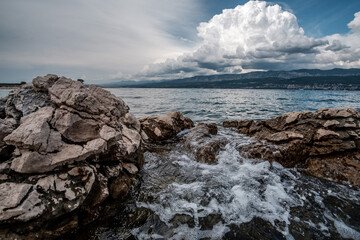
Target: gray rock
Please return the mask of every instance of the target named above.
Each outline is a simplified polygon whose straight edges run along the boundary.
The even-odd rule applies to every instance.
[[[39,236],[47,236],[55,238],[77,228],[77,224],[86,222],[97,217],[102,204],[109,195],[120,198],[128,193],[132,182],[127,176],[128,172],[134,177],[142,166],[142,140],[140,123],[132,114],[128,113],[129,109],[123,101],[102,88],[93,86],[87,87],[78,82],[63,77],[59,78],[55,75],[48,75],[44,77],[38,77],[33,80],[33,84],[28,84],[12,92],[5,98],[0,101],[0,155],[2,161],[0,165],[0,224],[0,238],[4,237],[1,230],[3,224],[14,223],[12,230],[22,234],[21,226],[26,226],[29,235],[20,236],[19,238],[33,239]],[[85,221],[78,221],[78,215],[86,212],[91,216]],[[54,222],[57,218],[61,219],[61,225],[54,229],[48,222]],[[18,222],[23,222],[24,225],[17,227]],[[121,183],[117,186],[114,182]]]
[[[194,124],[191,119],[184,117],[181,112],[171,112],[165,115],[152,117],[145,117],[140,119],[141,127],[146,134],[149,140],[156,141],[160,141],[169,139],[175,137],[180,131],[194,127]]]
[[[4,138],[4,141],[9,145],[13,145],[25,149],[33,150],[41,152],[46,152],[48,140],[50,133],[50,127],[48,122],[51,118],[53,114],[54,109],[51,107],[45,107],[33,113],[22,118],[20,126],[9,135]]]
[[[47,92],[48,90],[59,78],[57,75],[51,74],[49,74],[43,77],[39,76],[35,78],[34,78],[32,82],[35,90],[39,91],[43,91]]]
[[[313,175],[318,177],[327,179],[331,176],[332,179],[339,182],[344,182],[349,181],[352,185],[360,186],[360,166],[356,165],[349,166],[348,159],[358,159],[360,146],[360,128],[359,123],[360,115],[356,110],[349,108],[343,109],[323,109],[319,110],[314,113],[308,111],[304,112],[297,112],[284,114],[273,119],[271,119],[249,124],[243,124],[243,127],[239,122],[238,132],[254,137],[254,142],[239,147],[240,154],[246,153],[246,157],[260,158],[272,161],[277,161],[287,167],[293,167],[299,164],[307,166],[304,170]]]

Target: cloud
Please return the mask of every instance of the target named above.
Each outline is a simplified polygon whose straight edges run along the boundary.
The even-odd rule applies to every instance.
[[[226,9],[220,14],[215,16],[207,22],[200,23],[197,29],[198,35],[202,40],[195,51],[186,53],[174,59],[168,59],[164,62],[148,65],[138,77],[145,76],[152,78],[163,78],[186,77],[201,74],[228,73],[238,73],[245,69],[283,69],[308,68],[360,67],[360,12],[355,14],[355,19],[347,25],[351,30],[347,35],[333,35],[318,39],[306,35],[304,31],[298,24],[297,18],[292,12],[284,10],[281,6],[263,1],[250,1],[233,9]]]
[[[94,79],[106,78],[112,75],[125,76],[141,70],[145,64],[156,61],[161,56],[171,57],[188,49],[191,44],[180,39],[177,35],[181,35],[185,38],[187,33],[196,26],[193,11],[199,11],[200,6],[198,1],[190,0],[175,1],[161,0],[133,0],[129,1],[109,0],[105,1],[89,0],[66,0],[62,1],[26,0],[1,0],[0,5],[0,59],[1,81],[21,70],[28,81],[31,76],[45,74],[52,69],[59,74],[66,74],[70,73],[70,77],[77,73],[79,77],[83,74],[89,75]],[[119,72],[123,74],[114,74]]]

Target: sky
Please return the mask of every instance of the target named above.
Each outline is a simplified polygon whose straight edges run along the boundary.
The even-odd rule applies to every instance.
[[[292,0],[272,1],[214,0],[104,0],[58,0],[0,0],[0,83],[25,81],[29,82],[36,76],[53,73],[75,79],[82,78],[88,83],[104,83],[133,80],[150,80],[184,78],[192,76],[231,73],[243,73],[256,70],[287,70],[305,68],[331,69],[336,67],[345,68],[360,68],[360,0]]]

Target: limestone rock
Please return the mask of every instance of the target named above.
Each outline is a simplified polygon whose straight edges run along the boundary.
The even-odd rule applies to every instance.
[[[32,82],[35,90],[40,91],[46,91],[60,78],[56,75],[52,74],[49,74],[43,77],[39,76],[35,78],[34,78]]]
[[[36,92],[31,84],[27,84],[9,93],[5,105],[5,114],[7,118],[13,118],[19,121],[21,117],[28,115],[36,111],[41,108],[48,106],[53,106],[53,103],[49,101],[51,96],[43,92]]]
[[[42,152],[46,152],[48,139],[50,135],[50,127],[48,123],[52,116],[54,109],[51,107],[44,107],[37,111],[22,118],[20,126],[15,130],[11,134],[4,138],[4,140],[8,145],[12,145],[23,148],[37,151]]]
[[[217,128],[216,124],[209,124],[199,123],[196,127],[192,129],[183,137],[185,146],[194,154],[196,160],[201,162],[210,163],[216,163],[216,154],[227,144],[227,140],[224,138],[216,136],[217,132]]]
[[[302,134],[294,132],[288,131],[283,131],[281,132],[275,133],[270,135],[266,137],[266,141],[267,140],[271,142],[286,142],[291,141],[297,139],[303,139],[304,137]]]
[[[64,105],[70,108],[80,112],[84,112],[93,115],[99,116],[103,115],[109,118],[108,124],[116,124],[113,122],[121,120],[119,119],[125,116],[129,109],[125,103],[121,99],[116,97],[107,91],[101,88],[91,85],[88,87],[86,87],[81,83],[67,78],[61,77],[48,89],[52,101],[58,105]]]
[[[228,128],[237,128],[238,126],[238,121],[234,120],[235,121],[227,121],[223,122],[223,127]]]
[[[140,119],[141,126],[142,130],[146,133],[150,140],[155,141],[161,141],[169,139],[175,137],[180,131],[194,127],[192,120],[184,117],[181,112],[171,112],[165,115],[153,117],[145,117]]]
[[[356,185],[359,185],[360,172],[345,163],[346,159],[350,159],[352,155],[360,152],[360,143],[359,139],[360,127],[359,125],[360,115],[355,109],[345,108],[347,109],[325,109],[319,110],[314,113],[308,111],[304,112],[297,112],[284,114],[275,118],[258,122],[248,121],[243,121],[238,123],[238,132],[254,137],[254,142],[248,145],[244,145],[239,148],[240,153],[249,157],[253,157],[260,158],[271,161],[277,161],[287,167],[293,167],[298,164],[308,167],[304,170],[318,177],[327,179],[332,177],[335,181],[344,182],[350,181]],[[333,157],[338,155],[343,157],[339,158]]]
[[[78,225],[88,223],[97,217],[102,204],[109,195],[120,198],[129,192],[132,182],[128,174],[135,178],[143,163],[142,140],[143,132],[140,127],[140,122],[130,113],[127,105],[120,99],[104,89],[93,86],[86,87],[80,83],[67,78],[54,75],[35,78],[32,84],[27,84],[11,92],[9,96],[0,100],[0,182],[0,238],[4,238],[2,229],[18,234],[28,234],[18,238],[35,239],[39,236],[48,236],[52,239],[76,229]],[[86,220],[78,221],[79,216],[89,215]]]

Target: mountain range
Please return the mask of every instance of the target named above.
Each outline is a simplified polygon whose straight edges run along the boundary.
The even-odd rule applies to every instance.
[[[217,88],[262,89],[314,89],[337,90],[360,90],[360,69],[344,69],[336,68],[330,70],[308,69],[303,69],[287,71],[269,71],[253,72],[241,74],[224,74],[216,75],[198,76],[187,78],[171,80],[149,81],[131,81],[103,84],[102,87],[116,87],[139,88]]]

